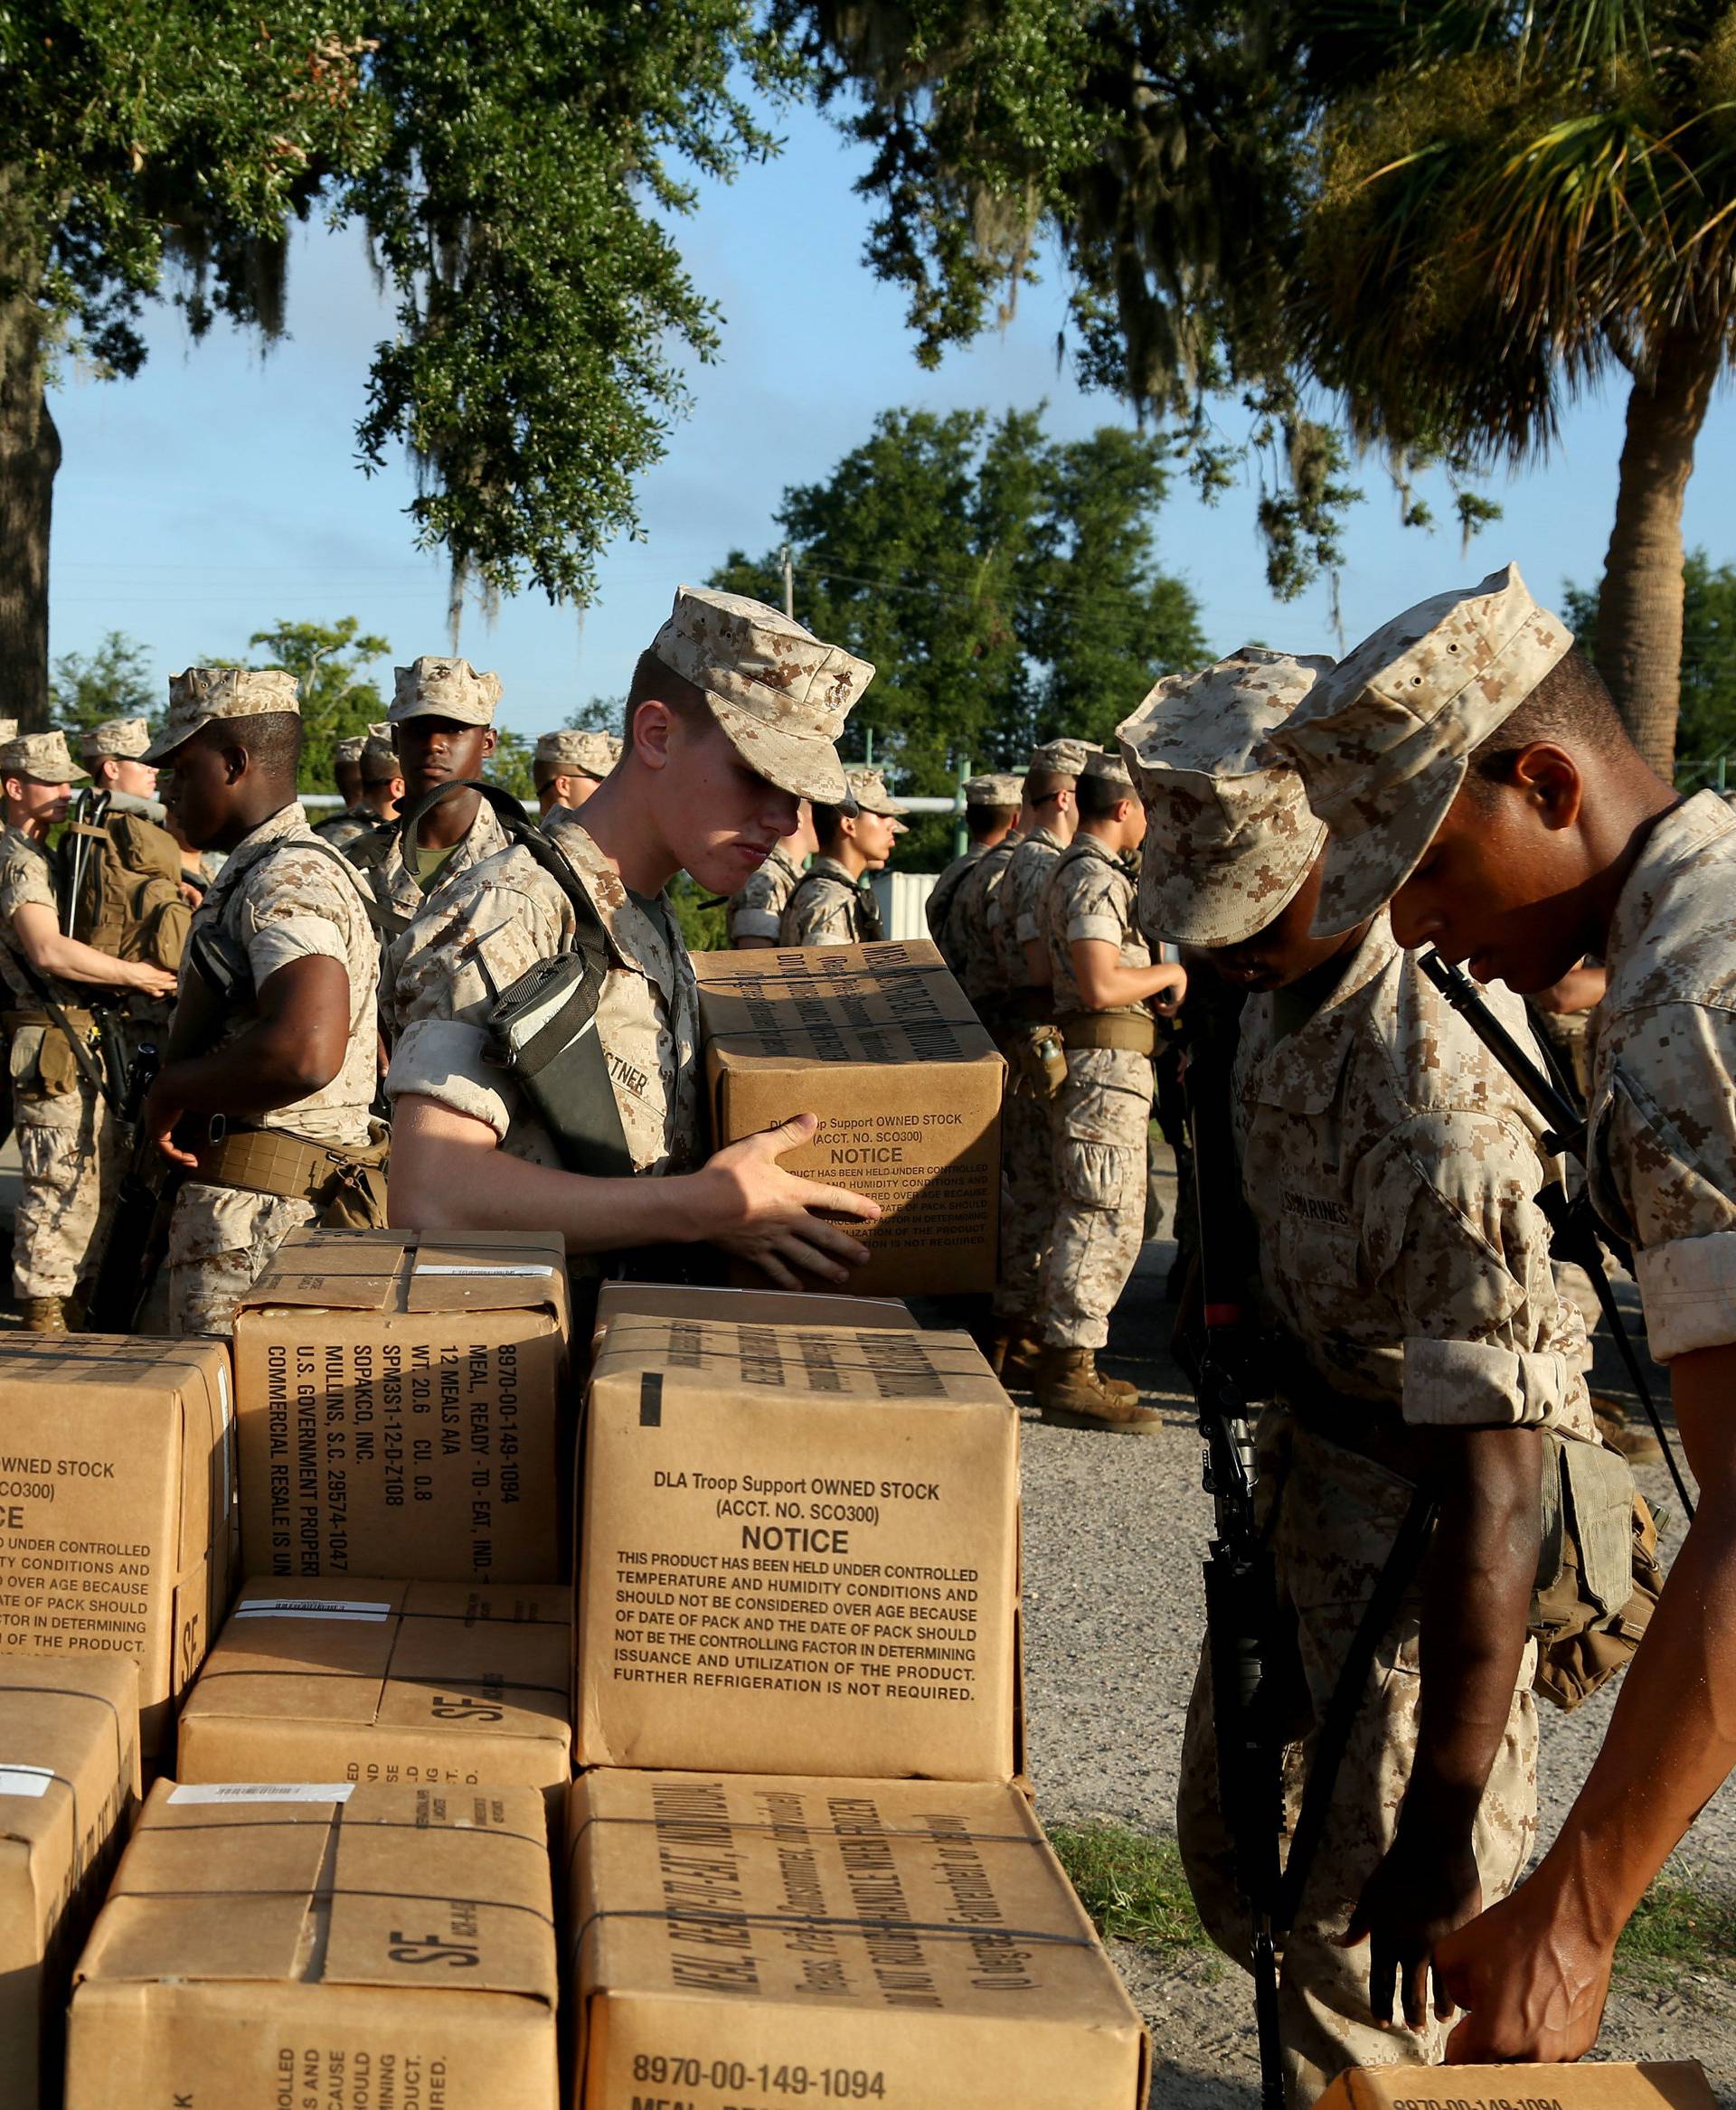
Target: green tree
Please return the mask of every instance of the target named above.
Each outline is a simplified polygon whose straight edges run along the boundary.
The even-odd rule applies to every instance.
[[[951,792],[962,765],[1020,767],[1033,739],[1067,730],[1106,740],[1159,673],[1207,657],[1191,592],[1156,568],[1154,516],[1165,487],[1163,446],[1154,438],[1108,427],[1080,443],[1055,444],[1043,437],[1040,413],[888,411],[822,483],[788,489],[776,520],[793,551],[797,617],[875,664],[875,679],[849,721],[844,746],[859,760],[872,735],[874,757],[893,767],[899,790],[919,795]],[[777,550],[755,560],[736,551],[712,576],[712,585],[778,602],[783,583]],[[929,824],[906,849],[913,862],[943,845],[948,830]]]
[[[143,362],[142,307],[166,292],[199,335],[219,314],[272,337],[284,326],[284,263],[290,228],[317,209],[334,224],[359,223],[397,306],[392,336],[374,351],[357,432],[364,469],[403,444],[420,474],[410,513],[418,543],[450,554],[457,603],[467,581],[489,596],[533,582],[555,599],[587,596],[600,548],[634,520],[633,478],[658,456],[685,395],[677,362],[714,351],[717,318],[684,268],[671,221],[694,202],[693,174],[724,177],[773,144],[741,99],[747,85],[775,96],[797,81],[799,62],[755,22],[752,0],[688,0],[678,9],[562,0],[498,11],[446,0],[14,0],[0,11],[0,683],[30,724],[46,716],[49,523],[60,447],[48,392],[64,370],[126,377]]]
[[[1565,398],[1608,377],[1628,389],[1628,427],[1599,605],[1599,659],[1642,751],[1669,771],[1682,647],[1682,504],[1712,388],[1736,349],[1736,11],[1722,0],[1463,0],[1448,6],[1199,0],[1166,8],[1109,0],[776,0],[777,19],[804,42],[846,126],[875,151],[864,187],[879,207],[868,253],[880,272],[906,287],[923,358],[987,326],[1047,235],[1065,261],[1082,372],[1173,427],[1205,490],[1225,488],[1238,464],[1216,416],[1225,400],[1245,407],[1273,585],[1289,592],[1334,559],[1346,487],[1344,443],[1312,406],[1336,405],[1354,442],[1382,451],[1398,477],[1407,523],[1427,522],[1410,488],[1418,465],[1442,460],[1455,480],[1543,455]],[[1460,483],[1458,507],[1467,527],[1491,516],[1489,501]]]
[[[345,616],[333,623],[282,622],[251,634],[248,660],[209,656],[203,664],[282,667],[297,677],[305,736],[298,782],[304,791],[328,792],[334,786],[333,749],[337,740],[358,734],[386,716],[386,699],[365,670],[391,654],[391,644],[384,636],[361,633],[359,618]]]
[[[110,718],[148,716],[160,709],[159,697],[153,683],[147,648],[139,641],[118,630],[109,632],[90,654],[67,653],[56,658],[49,684],[52,721],[71,734]]]
[[[487,780],[511,794],[533,815],[536,808],[533,772],[533,743],[510,728],[497,728],[497,745],[487,768]]]
[[[564,729],[587,731],[601,731],[619,736],[622,730],[626,710],[625,693],[614,696],[594,695],[572,709],[563,721]]]
[[[1736,753],[1736,566],[1727,563],[1713,566],[1704,548],[1689,551],[1684,563],[1684,610],[1680,718],[1677,739],[1677,780],[1684,789],[1696,788],[1714,776],[1717,758]],[[1593,640],[1599,633],[1599,589],[1582,589],[1570,583],[1565,589],[1564,613],[1579,636]]]

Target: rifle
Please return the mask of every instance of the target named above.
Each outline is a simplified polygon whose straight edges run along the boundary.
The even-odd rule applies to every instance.
[[[1214,1502],[1215,1528],[1204,1561],[1204,1593],[1222,1816],[1233,1841],[1238,1883],[1252,1919],[1249,1967],[1253,1976],[1262,2110],[1284,2110],[1277,1952],[1282,1870],[1279,1846],[1282,1823],[1281,1752],[1266,1670],[1277,1596],[1274,1559],[1255,1518],[1257,1468],[1241,1301],[1250,1252],[1231,1133],[1227,1080],[1234,1045],[1233,1022],[1203,995],[1191,1024],[1184,1078],[1199,1225],[1198,1283],[1200,1319],[1192,1370],[1203,1454],[1203,1485]]]
[[[1631,1248],[1598,1219],[1584,1181],[1577,1194],[1570,1195],[1564,1183],[1550,1182],[1538,1192],[1537,1204],[1552,1229],[1551,1252],[1557,1260],[1579,1264],[1588,1275],[1628,1375],[1662,1449],[1686,1518],[1692,1522],[1696,1510],[1607,1276],[1605,1254],[1631,1269]],[[1431,948],[1420,954],[1417,965],[1541,1113],[1548,1126],[1541,1143],[1548,1154],[1571,1156],[1583,1171],[1588,1163],[1588,1115],[1557,1079],[1539,1066],[1496,1017],[1468,976]]]
[[[93,1333],[130,1333],[161,1265],[168,1216],[179,1178],[141,1129],[144,1107],[161,1065],[157,1046],[146,1042],[138,1050],[126,1073],[126,1086],[117,1119],[127,1159],[89,1304],[87,1323]]]

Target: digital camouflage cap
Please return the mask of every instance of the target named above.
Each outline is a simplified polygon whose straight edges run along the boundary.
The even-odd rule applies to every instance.
[[[392,727],[389,721],[369,725],[361,748],[360,758],[364,773],[372,767],[377,771],[384,767],[392,777],[398,774],[400,766],[392,736]],[[377,776],[369,781],[382,781]]]
[[[74,763],[62,731],[54,730],[24,735],[14,734],[0,749],[0,776],[7,775],[46,784],[58,784],[86,780],[88,773]]]
[[[1119,744],[1146,807],[1147,827],[1141,855],[1138,912],[1141,928],[1150,939],[1210,948],[1241,943],[1267,927],[1291,902],[1321,852],[1326,829],[1310,810],[1296,768],[1270,745],[1270,738],[1333,663],[1329,657],[1295,657],[1251,645],[1201,671],[1160,678],[1137,710],[1117,730]]]
[[[1028,773],[1058,774],[1077,777],[1092,754],[1103,751],[1097,745],[1076,738],[1062,736],[1041,744],[1033,749]]]
[[[894,834],[908,832],[906,824],[899,816],[882,772],[876,768],[863,766],[849,768],[845,773],[848,801],[859,810],[890,818],[892,822]]]
[[[367,734],[345,736],[335,742],[332,750],[334,765],[359,763],[366,743]]]
[[[548,732],[539,736],[534,747],[533,762],[551,768],[561,774],[581,774],[602,781],[611,773],[622,753],[622,742],[618,737],[600,730],[577,730],[569,729]]]
[[[105,721],[87,729],[81,735],[80,743],[81,757],[88,761],[105,757],[119,759],[143,759],[150,745],[148,721],[143,717],[124,717]]]
[[[1535,602],[1511,563],[1472,588],[1435,595],[1385,624],[1316,683],[1274,740],[1301,773],[1311,807],[1329,830],[1315,931],[1331,935],[1363,922],[1392,899],[1420,862],[1465,779],[1472,752],[1510,715],[1572,645],[1572,635],[1560,618]]]
[[[1012,773],[993,773],[975,776],[965,780],[962,788],[967,805],[989,809],[1014,809],[1022,803],[1023,783],[1021,777]]]
[[[672,613],[653,641],[651,652],[668,669],[703,692],[714,716],[738,752],[755,772],[782,789],[829,805],[845,798],[844,771],[835,747],[849,712],[874,676],[873,664],[822,639],[766,604],[744,597],[683,585],[676,591]]]
[[[394,695],[387,721],[393,725],[421,716],[439,716],[465,725],[491,726],[503,687],[496,673],[479,673],[465,658],[421,655],[407,667],[394,668]]]
[[[299,691],[295,678],[285,670],[194,667],[169,678],[169,710],[162,729],[140,758],[150,763],[161,762],[206,725],[215,721],[278,713],[299,713]]]

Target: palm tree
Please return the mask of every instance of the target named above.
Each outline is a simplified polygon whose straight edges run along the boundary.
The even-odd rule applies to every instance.
[[[1400,13],[1380,0],[1366,0],[1362,27],[1390,48],[1372,81],[1324,105],[1315,133],[1316,174],[1288,300],[1297,353],[1316,379],[1341,392],[1358,438],[1406,449],[1444,445],[1477,460],[1522,462],[1548,449],[1565,398],[1613,374],[1626,375],[1628,393],[1616,512],[1600,591],[1594,654],[1642,753],[1667,778],[1674,754],[1683,636],[1683,504],[1700,431],[1736,327],[1736,8],[1672,0],[1537,0],[1532,5],[1452,5]],[[1358,11],[1335,6],[1339,28]]]

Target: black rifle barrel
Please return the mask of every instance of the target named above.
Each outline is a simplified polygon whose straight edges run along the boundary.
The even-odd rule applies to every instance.
[[[1493,1013],[1470,978],[1431,948],[1418,955],[1419,967],[1532,1099],[1551,1126],[1552,1135],[1544,1139],[1552,1153],[1569,1154],[1583,1165],[1587,1145],[1585,1117]]]

